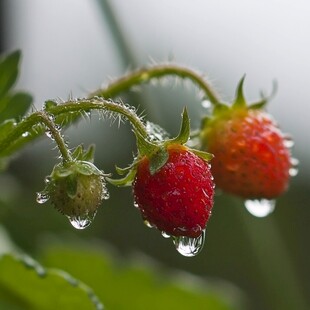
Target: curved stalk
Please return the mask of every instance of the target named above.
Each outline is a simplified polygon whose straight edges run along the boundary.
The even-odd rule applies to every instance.
[[[190,79],[194,83],[202,90],[209,99],[212,104],[216,105],[220,103],[220,99],[218,95],[211,86],[201,75],[194,71],[188,68],[170,64],[165,65],[158,65],[148,68],[143,68],[128,74],[127,74],[111,83],[105,88],[95,91],[89,95],[89,98],[96,96],[100,96],[106,98],[111,98],[123,91],[127,90],[134,86],[144,83],[146,83],[153,79],[157,79],[161,78],[165,76],[173,75],[178,77]]]

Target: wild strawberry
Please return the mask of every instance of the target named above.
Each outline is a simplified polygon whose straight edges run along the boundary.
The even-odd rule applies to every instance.
[[[73,226],[78,229],[83,229],[90,225],[99,207],[103,200],[108,198],[108,194],[106,189],[103,172],[98,169],[93,163],[83,160],[75,160],[68,163],[62,163],[55,166],[50,176],[46,178],[46,187],[42,192],[38,193],[37,200],[39,203],[43,203],[50,199],[51,202],[57,210],[69,218],[70,221]],[[82,148],[78,148],[75,154],[79,152],[79,157],[85,159],[88,154],[83,154]]]
[[[167,162],[157,171],[153,175],[150,171],[150,158],[145,156],[140,160],[137,166],[137,171],[133,185],[134,198],[137,206],[140,210],[144,219],[161,231],[174,236],[185,236],[193,238],[197,237],[201,235],[211,214],[213,203],[214,186],[209,164],[203,159],[199,157],[182,145],[176,144],[167,145],[168,157]]]
[[[217,187],[225,191],[247,199],[261,198],[270,199],[277,197],[287,189],[290,176],[289,171],[291,167],[291,158],[289,149],[286,146],[286,139],[270,116],[261,109],[267,101],[264,98],[260,103],[248,106],[245,101],[242,90],[243,79],[239,84],[236,101],[231,107],[220,105],[216,107],[212,118],[205,120],[202,132],[202,147],[209,152],[213,153],[215,157],[212,161],[212,172],[214,176]]]

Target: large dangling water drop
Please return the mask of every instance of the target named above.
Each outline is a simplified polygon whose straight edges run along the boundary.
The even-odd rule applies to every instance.
[[[184,236],[173,237],[173,241],[174,243],[177,251],[182,255],[187,257],[191,257],[195,256],[200,252],[203,247],[205,239],[205,234],[206,234],[205,230],[203,230],[201,235],[200,236],[196,238],[192,238]]]
[[[96,212],[92,214],[88,213],[84,215],[74,216],[68,216],[68,218],[72,226],[77,229],[81,230],[87,228],[92,222],[95,216]]]
[[[249,213],[256,217],[265,217],[272,213],[274,211],[276,202],[274,201],[276,200],[259,199],[256,199],[254,200],[246,200],[244,203],[246,208]]]

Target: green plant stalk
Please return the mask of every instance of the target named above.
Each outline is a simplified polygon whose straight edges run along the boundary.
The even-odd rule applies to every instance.
[[[35,126],[39,124],[44,124],[50,132],[56,143],[63,158],[64,163],[72,161],[71,155],[65,144],[65,143],[60,133],[57,129],[53,121],[49,118],[49,114],[55,117],[64,114],[75,112],[80,112],[94,110],[104,110],[114,112],[124,116],[129,120],[136,131],[143,137],[147,139],[148,138],[148,134],[144,125],[138,116],[132,111],[124,106],[112,102],[112,101],[100,99],[83,99],[79,101],[68,102],[49,108],[48,114],[44,111],[35,112],[24,119],[19,123],[15,127],[8,135],[7,137],[0,142],[0,148],[2,151],[9,147],[16,140],[21,137],[23,133],[28,132]]]
[[[22,136],[22,134],[29,132],[34,126],[40,124],[44,124],[50,132],[51,135],[54,139],[58,147],[64,161],[65,162],[73,160],[60,133],[57,129],[55,124],[50,118],[48,114],[42,111],[38,111],[33,113],[16,125],[16,127],[9,133],[7,137],[0,142],[0,150],[4,150],[10,146],[13,142]]]
[[[132,111],[124,106],[113,102],[113,101],[101,99],[91,98],[93,99],[83,99],[73,102],[67,102],[63,104],[52,107],[49,109],[49,113],[50,113],[56,117],[57,116],[65,113],[76,112],[88,111],[93,110],[104,110],[117,113],[126,117],[131,124],[134,128],[136,130],[141,134],[141,136],[147,139],[148,138],[148,134],[145,126],[141,120],[136,114],[136,113]]]
[[[220,99],[218,95],[205,79],[200,75],[194,71],[188,68],[170,64],[165,65],[158,65],[148,68],[143,68],[128,74],[127,74],[111,83],[105,88],[92,92],[89,96],[89,98],[96,96],[100,96],[106,98],[112,98],[123,91],[127,90],[134,86],[146,83],[153,79],[158,79],[167,76],[175,76],[186,79],[185,78],[189,79],[199,87],[205,94],[212,104],[216,105],[220,103]]]
[[[236,210],[250,243],[254,255],[256,259],[257,268],[260,272],[263,282],[264,292],[267,298],[270,309],[275,309],[288,310],[293,309],[304,310],[309,309],[306,301],[303,295],[301,286],[289,256],[288,252],[279,232],[275,221],[272,216],[266,217],[263,221],[248,214],[242,207],[239,199],[232,198],[232,203],[236,206]]]

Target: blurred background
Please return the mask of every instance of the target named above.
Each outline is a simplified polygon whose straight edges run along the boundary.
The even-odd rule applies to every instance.
[[[0,5],[1,24],[0,43],[1,53],[21,49],[23,54],[18,88],[30,92],[34,97],[34,106],[39,109],[48,98],[81,97],[133,69],[150,64],[171,61],[194,68],[205,74],[225,100],[232,100],[238,80],[246,73],[245,92],[249,100],[258,99],[260,91],[271,92],[273,80],[278,82],[278,92],[267,108],[284,130],[293,136],[295,143],[293,154],[300,162],[298,175],[292,179],[290,190],[278,199],[275,211],[266,218],[256,218],[247,213],[240,200],[226,195],[217,195],[212,219],[209,223],[205,247],[198,256],[190,259],[180,256],[175,250],[171,241],[161,237],[159,233],[144,226],[138,213],[133,206],[130,188],[115,189],[110,187],[111,197],[102,207],[90,228],[84,231],[75,231],[66,220],[49,205],[37,206],[34,193],[43,189],[45,176],[49,174],[58,157],[52,142],[44,137],[25,149],[12,161],[8,171],[0,176],[0,222],[3,229],[0,234],[8,236],[16,246],[36,257],[40,257],[40,251],[52,240],[83,240],[100,247],[101,242],[111,245],[125,260],[139,253],[166,268],[171,268],[207,279],[218,279],[241,293],[245,309],[310,309],[309,227],[310,213],[310,187],[309,105],[310,5],[306,0],[271,0],[251,1],[237,0],[151,1],[133,0],[129,1],[63,0],[1,0]],[[160,125],[173,135],[178,131],[181,111],[185,105],[189,108],[192,127],[197,129],[205,111],[200,101],[197,89],[189,83],[177,82],[172,78],[155,85],[144,86],[137,92],[125,93],[122,99],[126,102],[139,106],[149,120]],[[94,116],[92,121],[82,121],[65,132],[72,148],[82,142],[86,145],[96,143],[96,165],[108,172],[114,172],[114,164],[123,167],[130,163],[135,148],[133,135],[127,125],[118,126],[101,122]]]

